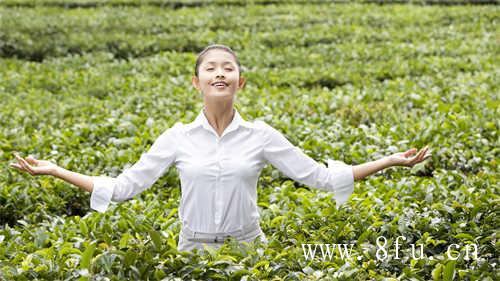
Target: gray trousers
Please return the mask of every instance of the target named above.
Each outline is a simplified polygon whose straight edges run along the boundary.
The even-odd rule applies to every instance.
[[[179,235],[178,251],[192,251],[195,249],[202,250],[206,247],[211,247],[217,249],[221,247],[224,242],[207,242],[189,241],[187,235],[184,234],[182,230]],[[249,243],[257,240],[258,239],[267,245],[268,241],[263,231],[259,228],[255,231],[240,236],[236,236],[235,239],[240,242],[245,242]]]

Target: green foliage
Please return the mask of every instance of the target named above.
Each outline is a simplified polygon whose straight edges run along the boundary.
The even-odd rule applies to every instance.
[[[295,1],[256,1],[251,5],[215,5],[190,5],[196,1],[168,2],[113,0],[100,2],[92,1],[40,1],[8,0],[0,3],[0,158],[4,164],[0,169],[0,280],[143,280],[194,279],[265,280],[269,279],[308,280],[330,279],[347,280],[498,280],[498,224],[499,89],[498,6],[429,6],[287,3]],[[52,177],[32,177],[8,168],[14,151],[53,161],[68,169],[90,175],[117,175],[126,167],[134,163],[163,131],[177,122],[192,122],[203,103],[190,84],[197,52],[210,42],[226,43],[237,51],[249,83],[237,96],[237,107],[246,120],[264,119],[320,163],[332,158],[356,164],[429,143],[434,154],[430,162],[410,169],[393,167],[356,184],[355,194],[339,209],[328,193],[295,183],[270,167],[263,169],[258,187],[261,224],[270,244],[229,242],[217,251],[188,253],[176,251],[180,225],[177,213],[181,189],[175,168],[170,169],[152,188],[131,200],[111,207],[104,215],[89,210],[89,194]],[[353,243],[352,257],[305,260],[301,243]],[[400,234],[407,238],[400,252],[401,259],[395,259],[393,246],[387,259],[377,260],[377,237],[385,236],[391,246]],[[411,243],[424,245],[425,259],[411,259]],[[478,244],[478,259],[466,259],[465,245]],[[461,246],[453,251],[458,260],[449,259],[446,248],[453,243]]]

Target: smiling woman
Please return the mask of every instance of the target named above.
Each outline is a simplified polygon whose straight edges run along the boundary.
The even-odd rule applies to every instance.
[[[214,128],[218,135],[220,136],[229,123],[232,118],[232,109],[236,92],[244,87],[246,80],[241,74],[241,67],[236,55],[229,47],[222,45],[212,45],[205,48],[199,55],[196,62],[195,75],[192,79],[193,86],[203,93],[204,103],[208,113],[207,117],[210,123]]]
[[[178,246],[179,250],[201,249],[205,246],[220,247],[230,236],[241,242],[250,242],[258,238],[267,241],[260,227],[257,203],[257,183],[261,171],[267,164],[271,164],[289,177],[308,186],[333,192],[335,199],[339,205],[348,200],[354,188],[354,180],[358,180],[390,166],[412,166],[430,157],[427,146],[418,152],[413,149],[360,165],[352,166],[339,161],[329,160],[328,167],[315,161],[291,143],[276,129],[262,121],[245,121],[234,107],[235,94],[244,87],[246,80],[241,74],[241,67],[236,55],[229,47],[221,45],[210,45],[199,54],[192,79],[193,86],[203,94],[204,107],[193,122],[187,124],[177,123],[160,135],[147,152],[141,155],[139,161],[116,177],[82,175],[65,169],[47,161],[38,160],[30,156],[25,159],[16,154],[18,162],[10,166],[34,175],[54,175],[91,193],[91,208],[105,213],[111,201],[118,202],[131,198],[150,187],[170,166],[175,165],[179,172],[181,183],[181,200],[178,212],[182,225]]]

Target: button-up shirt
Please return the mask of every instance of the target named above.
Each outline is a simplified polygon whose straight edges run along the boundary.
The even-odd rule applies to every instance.
[[[105,211],[111,201],[118,202],[131,198],[148,188],[173,164],[178,169],[181,185],[181,200],[178,212],[183,225],[194,231],[203,232],[229,232],[238,230],[259,220],[256,188],[261,169],[270,163],[288,177],[305,185],[333,192],[333,198],[340,204],[346,201],[353,191],[354,183],[352,167],[339,161],[328,160],[328,168],[312,159],[291,143],[278,131],[263,121],[247,122],[235,109],[232,121],[220,137],[209,123],[202,109],[194,122],[186,124],[177,123],[160,135],[147,152],[141,155],[139,161],[116,177],[98,176],[93,178],[93,190],[91,196],[91,208],[101,212]]]

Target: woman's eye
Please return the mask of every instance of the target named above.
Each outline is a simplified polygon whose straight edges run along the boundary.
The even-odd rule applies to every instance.
[[[227,68],[224,70],[228,71],[232,71],[234,69],[230,68]]]
[[[214,70],[214,68],[208,68],[205,70],[210,71]]]

